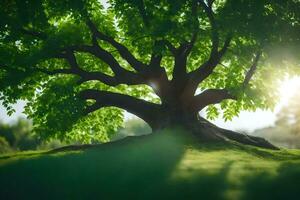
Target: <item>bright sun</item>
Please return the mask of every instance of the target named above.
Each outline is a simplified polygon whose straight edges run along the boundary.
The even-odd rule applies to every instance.
[[[300,87],[300,77],[295,77],[291,78],[287,78],[282,81],[279,88],[280,96],[281,100],[281,104],[286,105],[288,104],[289,100],[295,93],[299,91]]]

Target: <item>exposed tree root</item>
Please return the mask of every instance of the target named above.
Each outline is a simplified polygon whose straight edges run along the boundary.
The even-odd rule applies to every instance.
[[[275,150],[279,150],[279,148],[275,146],[265,139],[260,137],[252,136],[235,132],[228,130],[223,129],[222,131],[222,135],[231,140],[236,141],[243,144],[255,146],[263,148]]]
[[[279,148],[275,146],[268,141],[263,138],[235,132],[230,130],[223,129],[215,125],[204,119],[201,119],[201,121],[199,127],[201,131],[200,134],[200,138],[203,138],[208,140],[212,140],[216,139],[220,141],[226,141],[230,140],[238,142],[242,144],[255,146],[258,147],[275,150],[279,150]],[[197,130],[196,133],[198,132]]]

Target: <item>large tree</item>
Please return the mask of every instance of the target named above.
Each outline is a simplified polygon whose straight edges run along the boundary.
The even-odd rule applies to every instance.
[[[27,100],[26,114],[33,119],[35,131],[45,138],[52,137],[80,139],[86,142],[97,140],[107,140],[107,134],[114,132],[116,128],[122,124],[123,117],[122,110],[126,110],[141,118],[155,130],[175,125],[180,125],[196,134],[203,140],[221,140],[232,139],[243,143],[273,147],[261,138],[247,136],[217,128],[199,116],[198,112],[206,108],[208,117],[215,118],[221,109],[225,119],[230,119],[242,110],[254,110],[258,108],[266,108],[274,106],[275,93],[272,73],[282,74],[281,70],[287,65],[287,60],[296,61],[291,53],[296,52],[299,46],[300,4],[298,0],[141,0],[109,0],[105,7],[98,0],[62,0],[58,1],[44,0],[5,0],[1,2],[0,23],[0,86],[1,98],[9,113],[13,112],[11,105],[19,99]]]

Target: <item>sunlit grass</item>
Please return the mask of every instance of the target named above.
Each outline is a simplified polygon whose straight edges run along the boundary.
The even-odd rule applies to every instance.
[[[73,199],[201,199],[283,199],[292,199],[300,194],[299,190],[295,185],[299,186],[300,176],[300,150],[286,150],[274,151],[261,149],[234,144],[230,145],[218,144],[203,144],[195,143],[193,139],[182,134],[169,132],[135,138],[129,138],[122,141],[84,150],[69,152],[69,151],[52,154],[41,152],[34,154],[21,154],[17,156],[5,157],[0,158],[0,199],[8,199],[2,196],[9,195],[14,198],[25,199]]]

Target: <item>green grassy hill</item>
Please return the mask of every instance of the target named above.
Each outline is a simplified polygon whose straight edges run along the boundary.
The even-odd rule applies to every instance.
[[[192,138],[176,133],[165,132],[163,133],[137,137],[131,137],[117,142],[82,149],[74,151],[52,152],[31,152],[0,157],[0,199],[124,199],[205,199],[226,199],[230,200],[239,199],[255,200],[260,199],[300,199],[300,150],[287,150],[273,151],[238,145],[204,144],[195,143]]]

